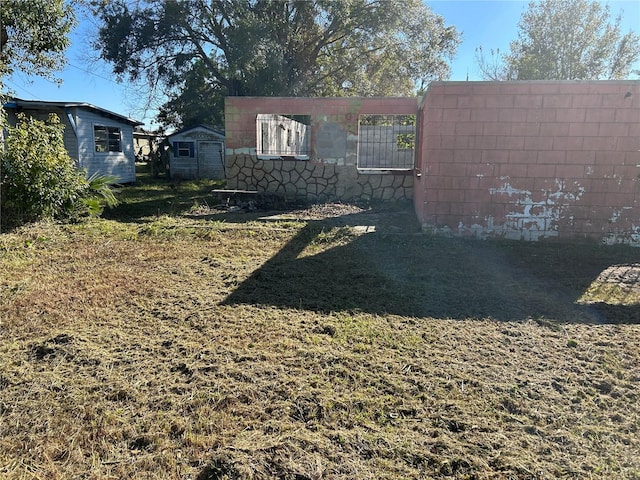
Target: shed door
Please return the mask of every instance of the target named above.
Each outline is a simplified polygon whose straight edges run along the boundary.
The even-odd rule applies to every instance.
[[[225,177],[223,161],[222,143],[210,141],[198,141],[198,178],[221,179]]]

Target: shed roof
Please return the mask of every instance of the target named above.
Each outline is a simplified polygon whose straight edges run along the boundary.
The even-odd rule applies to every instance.
[[[28,108],[48,110],[54,108],[59,108],[63,109],[70,108],[79,108],[91,111],[112,119],[135,126],[140,125],[144,123],[91,104],[83,102],[70,102],[52,101],[30,100],[26,100],[18,98],[13,98],[4,104],[4,108],[11,108],[15,109]]]
[[[218,128],[209,125],[201,124],[196,124],[198,125],[193,125],[171,133],[171,134],[167,135],[167,138],[177,135],[183,134],[189,131],[194,130],[199,128],[207,130],[213,133],[223,137],[225,136],[225,132]]]

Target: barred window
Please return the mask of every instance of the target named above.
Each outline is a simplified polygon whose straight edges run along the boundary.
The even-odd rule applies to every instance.
[[[360,115],[358,125],[358,148],[357,165],[359,169],[386,170],[409,170],[414,168],[416,120],[416,115]]]

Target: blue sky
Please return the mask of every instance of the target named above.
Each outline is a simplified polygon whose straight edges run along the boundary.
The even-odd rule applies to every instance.
[[[152,121],[154,111],[144,109],[143,96],[130,85],[117,83],[106,63],[88,60],[94,55],[89,46],[89,38],[95,27],[92,18],[81,18],[80,24],[71,35],[72,44],[67,53],[69,65],[56,76],[63,81],[61,86],[47,80],[17,74],[7,80],[7,85],[19,97],[27,99],[86,102],[144,122],[148,128],[157,127]],[[486,49],[497,48],[507,52],[510,41],[516,38],[518,22],[529,1],[517,0],[427,0],[426,2],[434,12],[444,17],[446,24],[455,26],[462,34],[462,42],[452,63],[452,80],[481,80],[475,59],[475,50],[479,45]],[[640,32],[640,0],[611,0],[601,2],[609,5],[613,18],[619,13],[623,13],[622,26],[625,33],[630,30]]]
[[[510,41],[516,39],[518,23],[529,2],[514,0],[430,0],[426,2],[434,12],[444,17],[447,23],[455,26],[462,34],[462,43],[452,64],[452,75],[450,80],[466,80],[468,72],[468,80],[481,80],[476,61],[475,49],[481,45],[486,51],[498,48],[505,53],[508,49]],[[616,1],[600,1],[604,5],[609,5],[612,19],[622,12],[622,32],[626,33],[630,30],[640,33],[640,0],[620,0]]]

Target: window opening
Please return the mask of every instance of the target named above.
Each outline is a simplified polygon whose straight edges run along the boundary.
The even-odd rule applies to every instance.
[[[358,154],[357,165],[359,169],[386,170],[410,170],[414,168],[415,135],[416,115],[360,115],[358,127]]]
[[[285,159],[308,160],[310,152],[310,143],[311,123],[309,115],[262,114],[257,114],[257,154],[259,158],[266,159],[272,158]]]
[[[177,157],[191,158],[194,157],[194,142],[174,142],[174,156]]]
[[[112,127],[96,125],[95,124],[94,129],[95,151],[99,153],[114,152],[122,152],[121,132],[119,127]]]

